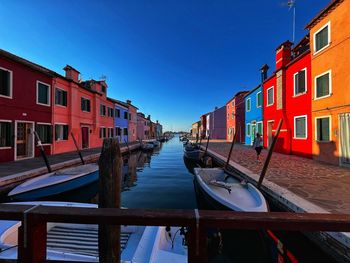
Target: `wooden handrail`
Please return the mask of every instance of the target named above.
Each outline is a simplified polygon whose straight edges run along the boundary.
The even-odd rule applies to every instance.
[[[46,245],[42,245],[42,242],[46,242],[46,223],[51,222],[93,224],[128,225],[149,225],[156,226],[160,225],[181,226],[189,227],[189,262],[206,262],[206,229],[211,228],[232,229],[242,229],[259,230],[263,229],[278,230],[301,231],[333,231],[350,232],[350,214],[322,214],[279,212],[235,212],[231,211],[187,210],[137,209],[93,208],[65,207],[39,206],[32,206],[0,204],[0,220],[14,220],[23,221],[22,225],[26,225],[26,231],[20,232],[21,233],[18,251],[23,255],[21,262],[42,262],[46,255]],[[14,262],[16,261],[0,260],[0,262]]]

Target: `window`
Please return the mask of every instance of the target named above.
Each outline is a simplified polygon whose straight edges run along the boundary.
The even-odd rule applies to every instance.
[[[106,93],[106,87],[102,85],[101,87],[101,91],[104,93]]]
[[[269,88],[267,90],[267,106],[273,105],[274,101],[274,92],[273,87]]]
[[[305,93],[306,91],[306,69],[303,69],[294,74],[294,96]]]
[[[329,96],[331,92],[331,78],[330,80],[331,72],[329,71],[321,75],[315,77],[315,97],[316,99]]]
[[[106,116],[106,106],[102,104],[100,106],[100,115],[102,116]]]
[[[316,118],[316,140],[319,141],[330,141],[330,117],[323,117],[319,118]]]
[[[232,101],[232,105],[234,108],[235,104],[235,101]]]
[[[125,111],[124,114],[124,119],[128,119],[128,112]]]
[[[251,130],[251,124],[249,123],[248,122],[246,132],[246,136],[249,136],[250,138]]]
[[[235,112],[233,110],[232,114],[232,118],[233,120],[235,116]]]
[[[117,109],[115,111],[115,117],[120,118],[120,111],[121,110]]]
[[[42,144],[48,144],[52,143],[52,126],[49,124],[37,124],[36,127],[36,131],[40,139]]]
[[[129,115],[128,119],[131,120],[131,113],[129,113]]]
[[[81,100],[81,110],[86,112],[90,112],[91,111],[90,104],[90,100],[88,99],[86,99],[82,97]]]
[[[12,71],[2,68],[0,68],[0,97],[7,97],[12,98]]]
[[[251,109],[251,100],[249,97],[246,101],[246,110],[248,113]]]
[[[299,138],[303,139],[307,138],[307,129],[306,116],[296,116],[298,117],[294,117],[294,138]]]
[[[258,92],[256,95],[256,107],[258,108],[262,106],[262,92]]]
[[[116,128],[117,136],[121,136],[121,130],[123,130],[119,127]]]
[[[330,23],[327,23],[326,25],[317,31],[314,35],[314,52],[316,53],[322,50],[328,46],[330,42]]]
[[[257,132],[261,135],[263,135],[263,126],[262,122],[258,122],[256,123],[257,127]]]
[[[106,128],[105,127],[101,127],[100,130],[100,138],[106,138]]]
[[[56,105],[67,106],[67,91],[60,89],[56,88],[55,91],[55,103]]]
[[[68,125],[62,124],[56,124],[55,127],[55,139],[56,141],[61,140],[68,140]]]
[[[108,128],[108,137],[111,138],[113,137],[113,128]]]
[[[108,107],[108,117],[113,117],[114,115],[113,108]]]
[[[0,121],[0,147],[12,147],[13,140],[12,123],[13,122],[7,121]]]
[[[50,85],[48,85],[39,81],[37,81],[37,104],[39,104],[49,106],[50,104]]]
[[[227,114],[227,119],[229,119],[229,115],[230,116],[228,112]]]
[[[128,128],[124,128],[123,131],[125,133],[123,133],[126,137],[128,134]]]

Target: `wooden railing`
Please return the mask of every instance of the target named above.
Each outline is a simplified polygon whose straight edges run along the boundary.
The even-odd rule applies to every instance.
[[[206,245],[207,240],[206,233],[206,228],[235,229],[241,229],[260,230],[264,229],[277,230],[302,231],[333,231],[350,232],[350,215],[346,214],[319,214],[276,212],[263,213],[196,210],[132,209],[117,209],[105,208],[99,209],[68,207],[36,206],[14,205],[6,205],[2,204],[0,207],[0,220],[15,220],[22,221],[22,225],[19,232],[19,241],[18,248],[19,260],[0,260],[0,262],[23,262],[28,263],[51,262],[60,262],[58,261],[46,261],[46,222],[93,224],[115,225],[180,226],[188,227],[189,231],[188,250],[188,258],[189,262],[207,262],[207,257]]]

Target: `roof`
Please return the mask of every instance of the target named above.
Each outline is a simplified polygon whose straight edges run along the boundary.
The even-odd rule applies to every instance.
[[[329,4],[316,15],[305,27],[305,29],[309,29],[309,30],[313,27],[322,19],[328,15],[328,13],[329,13],[335,9],[338,5],[344,1],[345,0],[332,0]]]
[[[234,98],[242,94],[248,93],[250,91],[240,91],[238,92],[231,98],[229,100],[226,104],[233,100]]]
[[[82,88],[93,93],[99,94],[101,95],[99,92],[95,91],[83,86],[82,83],[79,83],[65,77],[56,72],[37,64],[25,59],[6,51],[2,49],[0,49],[0,56],[4,57],[8,59],[16,62],[26,66],[32,69],[42,73],[50,77],[55,78],[55,77],[64,79],[65,80],[71,82],[73,82]]]
[[[108,100],[114,103],[124,107],[128,108],[129,105],[126,103],[119,100],[107,97]]]
[[[259,85],[254,88],[247,93],[244,97],[246,97],[258,89],[261,85],[260,83]]]

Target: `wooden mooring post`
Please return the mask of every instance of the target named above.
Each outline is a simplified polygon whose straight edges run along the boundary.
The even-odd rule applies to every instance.
[[[121,196],[120,198],[121,189],[122,167],[123,163],[122,156],[118,140],[115,138],[110,138],[108,139],[104,139],[101,155],[99,161],[99,208],[120,208],[121,204]],[[100,262],[111,263],[120,262],[120,226],[100,224],[99,227],[99,258]]]
[[[235,131],[232,141],[229,153],[227,159],[225,166],[224,165],[224,170],[226,170],[229,164],[229,163],[231,156],[235,141],[237,133],[237,131]]]
[[[76,148],[79,156],[83,165],[85,164],[85,162],[83,158],[82,154],[76,141],[74,134],[71,132],[71,136],[75,145]]]

